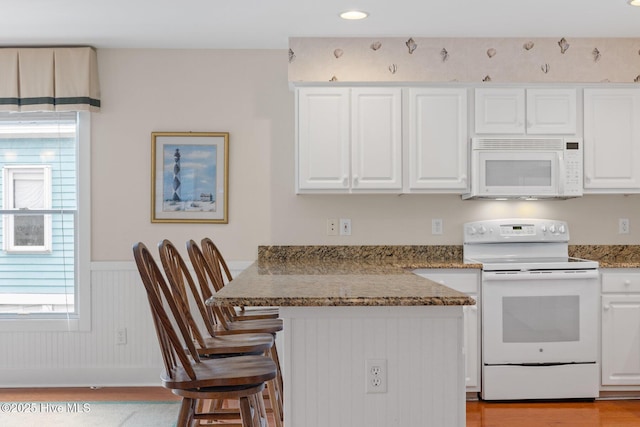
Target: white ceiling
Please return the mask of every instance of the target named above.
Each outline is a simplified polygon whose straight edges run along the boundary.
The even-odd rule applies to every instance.
[[[640,37],[640,8],[627,5],[626,0],[487,0],[480,1],[429,0],[143,0],[0,0],[0,46],[39,45],[90,45],[100,48],[166,48],[287,49],[289,37],[353,37],[360,36],[393,37]],[[370,12],[370,17],[363,21],[345,21],[338,18],[338,13],[353,7]]]

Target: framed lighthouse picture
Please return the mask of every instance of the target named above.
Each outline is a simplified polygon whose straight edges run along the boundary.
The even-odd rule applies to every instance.
[[[228,223],[228,177],[229,155],[229,134],[222,132],[152,132],[152,161],[151,222],[166,223]]]

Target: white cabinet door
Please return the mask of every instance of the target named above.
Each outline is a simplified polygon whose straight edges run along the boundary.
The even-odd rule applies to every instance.
[[[477,134],[512,134],[516,135],[531,134],[575,134],[577,130],[576,120],[577,102],[576,89],[534,89],[512,88],[480,88],[475,90],[475,130]]]
[[[348,88],[298,88],[297,93],[297,184],[298,190],[312,190],[317,189],[342,190],[347,191],[349,187],[350,165],[350,157],[349,142],[350,134],[349,101],[350,92]]]
[[[479,316],[480,302],[478,297],[479,281],[480,281],[479,270],[469,269],[420,269],[412,271],[416,274],[456,290],[467,294],[476,301],[476,306],[464,306],[465,373],[466,383],[466,391],[471,392],[480,391],[480,370],[481,366],[480,351],[480,327]]]
[[[525,134],[525,89],[508,89],[504,88],[488,89],[479,88],[475,90],[475,132],[479,134]]]
[[[401,88],[352,88],[351,93],[351,124],[352,166],[351,187],[356,190],[395,189],[400,190],[402,186],[402,143]]]
[[[297,191],[340,192],[361,191],[402,192],[402,104],[400,88],[378,88],[310,87],[297,89],[297,121],[296,125],[297,173]]]
[[[576,89],[528,89],[526,93],[526,132],[529,134],[575,134],[577,129],[576,120]]]
[[[640,294],[619,295],[603,295],[602,300],[602,386],[613,385],[619,386],[640,385]]]
[[[408,172],[409,190],[431,190],[443,192],[460,193],[467,192],[469,186],[467,177],[468,171],[467,159],[468,145],[467,118],[467,89],[413,88],[408,91],[409,104],[408,121],[409,136],[408,141]]]
[[[584,89],[584,184],[585,192],[616,192],[623,191],[636,192],[640,191],[640,133],[640,121],[638,117],[640,113],[640,89],[618,88],[611,89]]]

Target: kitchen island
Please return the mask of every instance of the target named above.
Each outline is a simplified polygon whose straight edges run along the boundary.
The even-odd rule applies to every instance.
[[[284,323],[283,344],[281,348],[285,397],[285,426],[290,427],[371,427],[416,426],[465,427],[465,397],[463,351],[463,306],[475,304],[474,300],[466,295],[411,273],[412,268],[431,267],[440,262],[443,268],[451,267],[448,261],[390,257],[358,257],[349,259],[324,253],[320,256],[294,255],[284,257],[259,256],[257,261],[212,298],[209,304],[257,306],[278,306]],[[368,386],[367,363],[384,366],[381,388]]]

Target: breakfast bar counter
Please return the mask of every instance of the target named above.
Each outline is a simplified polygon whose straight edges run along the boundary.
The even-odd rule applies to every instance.
[[[326,254],[326,248],[310,250],[300,257],[298,246],[284,256],[266,256],[259,251],[259,259],[216,294],[208,303],[221,305],[278,306],[284,323],[283,337],[279,343],[282,360],[285,397],[285,427],[382,427],[415,425],[465,427],[465,383],[463,344],[463,306],[476,303],[467,295],[411,273],[416,268],[480,268],[473,265],[463,265],[461,258],[432,257],[432,258],[384,256],[356,257]],[[371,373],[365,368],[373,363],[384,367],[382,386],[371,386]]]
[[[212,303],[236,306],[389,306],[431,306],[472,305],[476,303],[466,295],[411,273],[410,270],[393,266],[369,265],[358,263],[341,263],[325,262],[319,263],[301,262],[289,264],[280,263],[276,265],[255,263],[242,273],[213,297]]]

